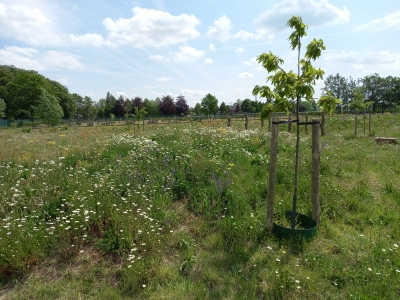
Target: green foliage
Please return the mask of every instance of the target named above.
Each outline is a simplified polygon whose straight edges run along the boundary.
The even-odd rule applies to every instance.
[[[6,105],[3,99],[0,99],[0,118],[4,118],[5,116]]]
[[[222,102],[219,108],[220,113],[223,114],[227,114],[228,112],[228,108],[225,103],[226,102]]]
[[[200,103],[196,103],[195,107],[194,108],[193,112],[197,115],[201,114],[201,107]]]
[[[159,107],[159,103],[155,100],[150,100],[146,98],[144,100],[144,105],[149,116],[156,116],[160,115]]]
[[[200,103],[202,113],[208,116],[215,115],[218,111],[219,107],[218,106],[218,99],[214,96],[209,93],[202,99],[201,100],[201,105]]]
[[[63,111],[56,97],[48,93],[46,90],[42,89],[42,93],[39,99],[37,107],[35,109],[35,117],[42,119],[44,123],[50,126],[54,126],[59,125],[61,119],[64,115]]]
[[[349,108],[352,110],[357,110],[361,112],[363,112],[374,103],[371,101],[369,101],[365,102],[364,97],[363,88],[358,88],[360,89],[356,89],[353,93],[354,97],[354,100],[350,103]]]
[[[273,87],[273,90],[268,86],[255,86],[253,90],[253,95],[259,95],[268,99],[274,99],[274,105],[282,111],[290,111],[292,103],[296,98],[299,103],[301,98],[305,98],[311,102],[314,91],[313,87],[318,79],[322,79],[324,71],[319,68],[318,69],[312,66],[311,62],[317,59],[325,48],[322,40],[313,39],[307,46],[305,55],[303,59],[299,59],[298,66],[298,74],[292,71],[287,72],[280,67],[284,62],[282,59],[270,52],[259,55],[256,60],[269,72],[274,74],[267,77],[267,82],[269,81]],[[306,36],[307,25],[305,25],[300,17],[292,17],[286,24],[295,31],[289,36],[289,40],[292,50],[298,49],[299,54],[301,45],[300,41],[302,37]]]
[[[327,95],[322,95],[319,100],[317,104],[320,108],[329,114],[332,114],[336,106],[336,104],[341,104],[341,101],[333,96],[332,95],[330,91],[326,91]]]
[[[277,110],[275,106],[272,103],[268,103],[263,106],[263,107],[260,114],[260,119],[267,120],[272,112],[273,112]]]

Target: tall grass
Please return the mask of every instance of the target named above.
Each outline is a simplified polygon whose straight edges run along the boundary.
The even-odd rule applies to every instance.
[[[0,179],[1,183],[0,230],[0,279],[6,299],[55,299],[59,298],[103,299],[138,298],[161,299],[339,299],[398,299],[400,291],[399,223],[400,167],[398,145],[377,145],[369,134],[358,129],[358,136],[354,137],[354,119],[350,116],[335,116],[327,118],[326,135],[321,140],[321,222],[317,238],[309,242],[277,239],[265,231],[270,137],[268,131],[259,129],[259,121],[250,122],[250,131],[233,125],[230,129],[221,123],[199,123],[170,125],[139,133],[128,126],[77,128],[70,127],[51,132],[45,129],[34,129],[29,132],[13,129],[0,131]],[[276,213],[290,209],[293,180],[294,136],[282,128],[280,133],[276,190]],[[298,212],[311,215],[310,179],[311,137],[302,132]],[[395,115],[373,116],[373,130],[376,135],[398,137],[399,117]]]

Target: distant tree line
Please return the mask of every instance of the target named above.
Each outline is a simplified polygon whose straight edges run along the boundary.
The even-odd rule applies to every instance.
[[[340,100],[340,103],[336,104],[336,112],[370,109],[375,113],[383,113],[388,110],[392,111],[396,111],[399,109],[400,101],[400,78],[389,76],[384,78],[375,73],[355,80],[353,77],[346,78],[338,74],[334,75],[329,75],[324,81],[325,86],[322,90],[322,94],[326,96],[329,92],[334,97]]]
[[[48,124],[54,125],[62,118],[108,118],[112,117],[121,118],[129,116],[160,116],[185,116],[192,114],[209,116],[214,115],[225,115],[237,113],[258,113],[271,111],[272,98],[262,102],[247,98],[243,100],[239,99],[228,104],[224,102],[219,103],[217,98],[208,92],[194,107],[190,108],[187,101],[183,95],[175,97],[168,95],[157,98],[153,100],[137,96],[131,99],[123,96],[115,97],[107,91],[106,97],[94,102],[89,96],[82,96],[76,93],[70,93],[67,87],[34,71],[21,69],[11,66],[2,65],[0,69],[0,118],[15,119],[31,119],[38,118],[45,119]],[[400,78],[390,76],[383,78],[376,74],[370,75],[360,79],[346,78],[337,74],[328,76],[324,81],[325,86],[322,90],[322,97],[329,94],[340,100],[335,105],[336,112],[345,111],[370,109],[374,112],[383,112],[387,110],[397,110],[400,106]],[[300,111],[318,111],[317,103],[314,99],[312,102],[302,101],[300,107]],[[294,111],[294,106],[289,108],[289,111]]]

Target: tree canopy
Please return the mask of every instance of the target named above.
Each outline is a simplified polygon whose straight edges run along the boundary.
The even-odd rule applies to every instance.
[[[62,108],[59,104],[58,99],[53,95],[49,93],[44,89],[42,89],[42,92],[39,98],[37,107],[35,107],[34,112],[34,116],[43,120],[45,124],[52,126],[59,125],[61,119],[64,115]]]
[[[201,99],[201,104],[200,102],[201,109],[203,114],[208,115],[215,115],[218,111],[219,107],[218,106],[218,99],[213,95],[209,93],[205,96],[205,97]]]

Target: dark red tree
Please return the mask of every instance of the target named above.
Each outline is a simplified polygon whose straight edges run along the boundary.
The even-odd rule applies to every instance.
[[[139,110],[143,107],[145,106],[144,103],[143,99],[137,96],[133,99],[132,98],[131,104],[132,102],[132,112],[135,113],[135,107],[138,107],[138,111]]]
[[[166,115],[173,115],[175,112],[175,108],[174,99],[172,96],[168,95],[166,96],[162,96],[161,100],[159,104],[159,107],[161,114]]]
[[[113,108],[113,112],[116,117],[122,117],[127,113],[126,110],[126,105],[124,97],[121,95],[117,100]]]
[[[184,96],[180,95],[177,98],[176,96],[175,109],[176,115],[181,116],[182,114],[186,116],[189,112],[189,105],[188,105],[186,100]]]

